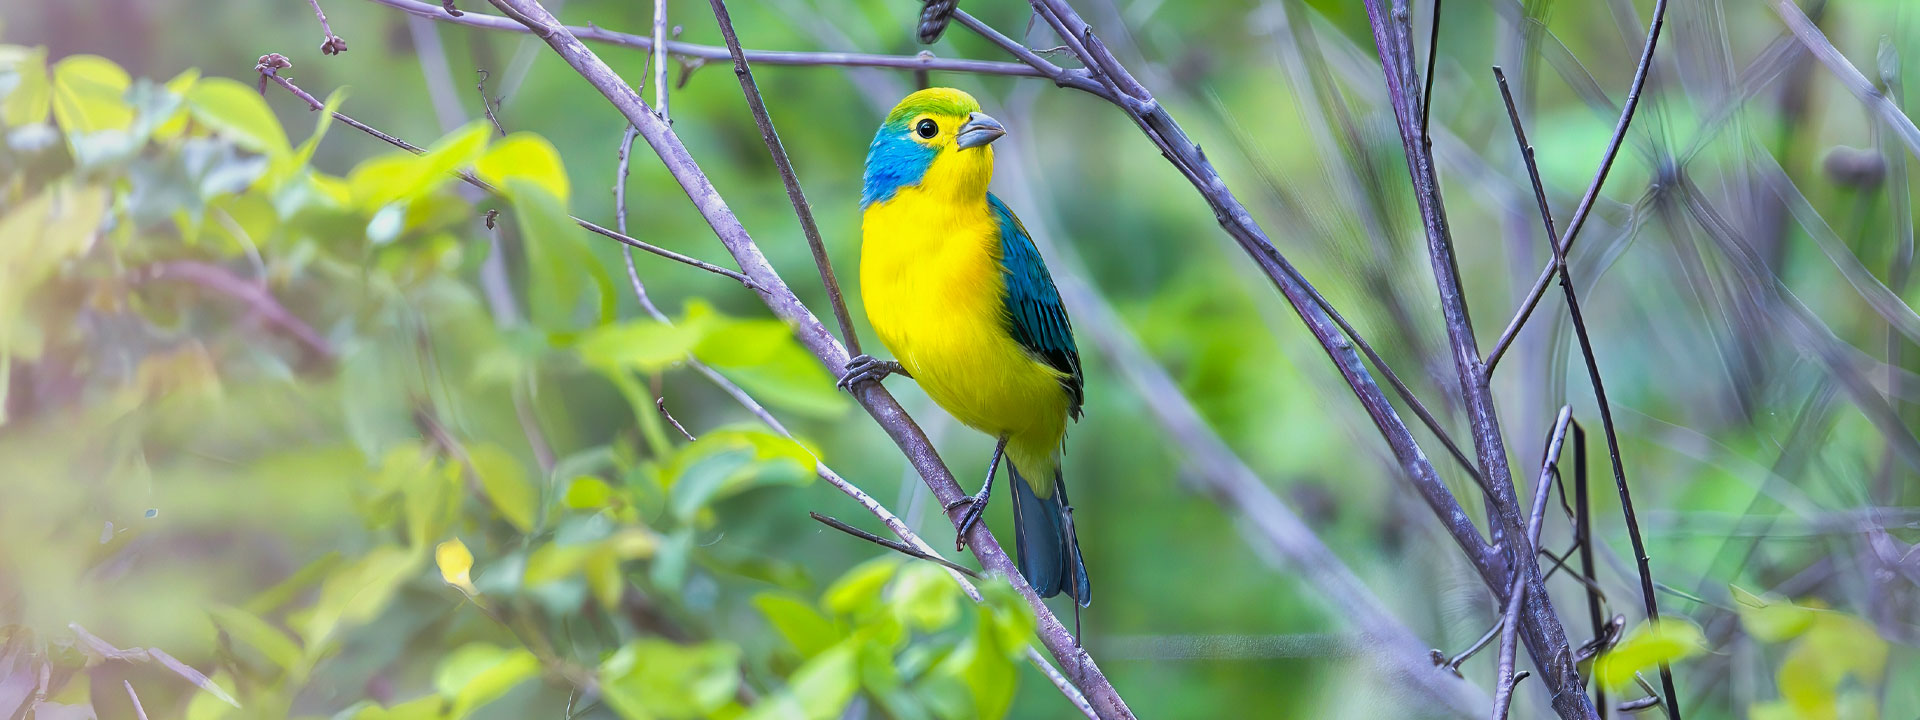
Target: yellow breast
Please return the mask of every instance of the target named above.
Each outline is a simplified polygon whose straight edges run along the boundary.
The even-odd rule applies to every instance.
[[[864,215],[860,278],[868,318],[885,346],[930,396],[959,421],[994,436],[1011,435],[1033,449],[1057,447],[1064,430],[1068,398],[1059,383],[1060,373],[1035,359],[1008,333],[1004,311],[1004,285],[998,227],[983,196],[976,202],[953,202],[950,197],[937,197],[916,186],[901,188],[889,201],[869,206]]]

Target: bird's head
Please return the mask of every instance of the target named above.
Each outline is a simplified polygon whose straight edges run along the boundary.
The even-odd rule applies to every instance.
[[[952,88],[928,88],[909,95],[893,108],[873,139],[867,159],[862,200],[863,207],[891,199],[902,187],[918,186],[930,192],[950,193],[961,197],[983,195],[992,177],[993,159],[991,143],[1006,133],[1000,122],[981,112],[979,103],[968,93]]]

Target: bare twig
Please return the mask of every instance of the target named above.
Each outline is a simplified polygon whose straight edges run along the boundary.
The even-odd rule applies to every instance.
[[[1660,616],[1647,556],[1626,479],[1611,411],[1563,247],[1553,239],[1557,236],[1532,148],[1528,143],[1503,72],[1496,66],[1493,72],[1502,91],[1512,127],[1531,180],[1548,242],[1554,254],[1553,266],[1557,267],[1560,283],[1598,408],[1620,499],[1637,560],[1644,603],[1650,622],[1658,624]],[[1660,666],[1662,682],[1669,717],[1673,720],[1681,719],[1669,664],[1663,661]],[[1660,0],[1662,9],[1666,0]]]
[[[755,285],[755,290],[771,311],[792,325],[799,340],[829,369],[843,368],[849,358],[846,351],[783,282],[669,126],[657,118],[632,88],[535,0],[491,0],[504,14],[519,19],[610,101],[639,131]],[[975,524],[969,532],[968,545],[986,570],[1004,575],[1035,611],[1038,637],[1070,673],[1103,718],[1132,718],[1132,712],[1091,658],[1018,573],[1012,561],[983,526]],[[916,424],[879,384],[863,384],[854,395],[915,465],[938,499],[959,509],[957,501],[964,493]]]
[[[1602,160],[1568,224],[1565,235],[1553,243],[1555,253],[1528,292],[1521,305],[1487,357],[1484,372],[1490,376],[1501,357],[1524,326],[1545,290],[1589,215],[1609,174],[1635,113],[1652,64],[1652,60],[1665,18],[1668,0],[1656,0],[1653,18],[1626,99]]]
[[[488,70],[482,69],[478,71],[478,78],[476,82],[476,90],[482,103],[484,114],[488,121],[495,129],[499,136],[504,137],[508,134],[504,127],[497,117],[496,113],[502,101],[501,99],[489,99],[486,89],[486,84],[490,76]]]
[[[1420,127],[1422,142],[1428,145],[1431,141],[1428,132],[1434,82],[1436,71],[1437,50],[1442,13],[1442,0],[1434,0],[1427,50],[1425,78],[1423,91],[1421,95],[1421,116]]]
[[[148,716],[139,698],[129,680],[123,680],[123,685],[131,702],[135,717],[139,720],[148,720]]]
[[[980,579],[980,575],[973,570],[947,560],[934,553],[922,550],[902,542],[885,538],[854,527],[834,518],[810,511],[809,515],[818,522],[855,537],[912,557],[932,562],[975,579]]]
[[[1495,530],[1496,543],[1524,545],[1525,519],[1515,492],[1503,434],[1469,315],[1432,152],[1419,135],[1417,98],[1412,95],[1416,81],[1407,0],[1368,0],[1366,6],[1406,158],[1411,183],[1426,231],[1428,253],[1438,298],[1453,353],[1454,363],[1482,474],[1491,493],[1489,523]],[[1496,595],[1517,577],[1524,578],[1527,592],[1535,601],[1523,605],[1525,640],[1559,715],[1565,720],[1589,719],[1594,713],[1570,659],[1564,628],[1553,608],[1533,552],[1510,552],[1507,575],[1500,575]]]
[[[1601,608],[1602,596],[1597,587],[1597,577],[1594,559],[1587,464],[1587,446],[1584,428],[1577,423],[1572,426],[1574,449],[1576,509],[1575,526],[1575,540],[1580,544],[1581,572],[1589,588],[1586,594],[1592,633],[1596,642],[1605,632],[1605,620]],[[1594,703],[1600,716],[1604,720],[1607,706],[1604,688],[1596,685],[1594,689]]]
[[[732,57],[733,67],[761,136],[781,176],[790,203],[795,212],[812,255],[840,331],[842,340],[851,354],[861,354],[860,344],[829,257],[809,204],[800,185],[790,160],[774,127],[735,32],[730,16],[723,0],[710,0],[710,4]]]
[[[309,0],[325,36],[323,43],[320,48],[324,55],[336,55],[344,52],[348,49],[346,41],[333,33],[331,29],[327,18],[318,0]]]
[[[582,228],[656,255],[732,279],[750,289],[756,289],[752,280],[744,274],[641,241],[574,216],[568,216]],[[270,57],[285,59],[277,54],[262,57],[261,64],[256,66],[264,81],[272,80],[307,103],[312,111],[325,107],[317,99],[277,73],[275,69],[287,67],[268,62]],[[424,149],[373,128],[338,111],[332,113],[334,118],[341,122],[416,155],[425,153]],[[501,191],[469,172],[459,171],[454,174],[464,182],[499,196]]]
[[[1514,673],[1519,616],[1527,591],[1524,572],[1516,572],[1514,581],[1509,590],[1509,598],[1505,607],[1499,659],[1496,672],[1495,691],[1492,716],[1494,720],[1505,720],[1508,716],[1513,690],[1519,679]]]
[[[666,79],[668,71],[667,64],[667,27],[666,0],[654,0],[654,7],[651,66],[654,73],[655,96],[654,109],[655,114],[670,125],[672,121],[669,111],[669,93]]]
[[[940,71],[992,75],[1042,77],[1032,68],[1018,63],[936,58],[927,54],[908,56],[859,53],[838,53],[749,50],[745,54],[749,62],[769,65],[865,67]],[[530,31],[514,18],[471,12],[451,16],[440,6],[417,0],[367,0],[415,15],[450,23],[487,30],[526,33]],[[648,51],[654,47],[650,37],[612,31],[596,27],[567,26],[568,31],[578,39]],[[731,58],[727,48],[668,40],[665,44],[669,54],[700,61],[723,61]]]

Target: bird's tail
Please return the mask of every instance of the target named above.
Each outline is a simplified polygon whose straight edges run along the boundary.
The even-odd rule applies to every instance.
[[[1008,463],[1013,479],[1014,512],[1017,560],[1022,575],[1041,597],[1046,598],[1065,592],[1083,607],[1090,604],[1090,585],[1077,540],[1063,479],[1056,462],[1051,480],[1052,490],[1043,498],[1038,495],[1028,479],[1022,475],[1016,463]]]

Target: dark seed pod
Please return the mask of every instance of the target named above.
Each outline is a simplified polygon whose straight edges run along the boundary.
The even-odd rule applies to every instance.
[[[923,0],[924,4],[917,32],[918,40],[924,44],[931,44],[940,38],[949,22],[952,14],[957,8],[958,0]]]

